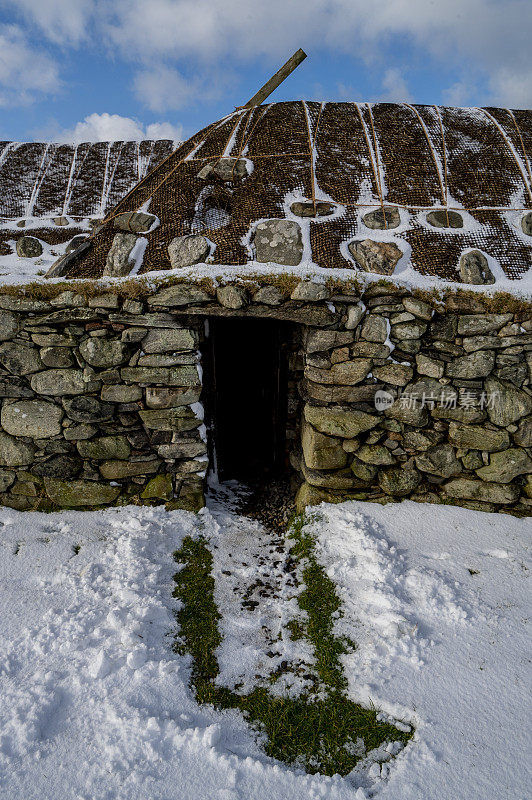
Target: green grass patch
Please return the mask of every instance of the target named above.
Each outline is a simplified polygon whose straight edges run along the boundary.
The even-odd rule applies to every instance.
[[[376,708],[366,709],[350,700],[346,695],[347,683],[338,658],[355,645],[334,635],[332,617],[341,611],[334,585],[315,558],[313,537],[306,526],[306,517],[300,516],[293,523],[288,535],[295,541],[290,551],[294,558],[301,561],[305,589],[298,597],[300,608],[305,614],[305,620],[294,620],[291,627],[294,637],[307,637],[314,647],[319,684],[312,691],[298,698],[274,697],[262,686],[245,696],[215,684],[219,669],[215,652],[222,639],[218,626],[221,616],[214,599],[214,579],[212,573],[212,557],[205,539],[187,537],[173,558],[183,566],[175,576],[174,596],[181,600],[182,606],[176,614],[180,629],[175,646],[175,651],[192,656],[191,684],[198,702],[211,704],[218,709],[239,709],[259,734],[268,755],[290,765],[302,767],[310,773],[347,775],[365,754],[358,740],[363,739],[365,753],[389,741],[399,741],[405,745],[414,733],[400,731],[394,725],[377,720]]]

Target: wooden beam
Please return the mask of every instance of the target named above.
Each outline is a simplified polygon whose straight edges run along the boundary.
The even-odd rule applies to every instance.
[[[250,108],[262,104],[269,95],[288,77],[307,56],[303,50],[299,49],[267,82],[242,108]]]

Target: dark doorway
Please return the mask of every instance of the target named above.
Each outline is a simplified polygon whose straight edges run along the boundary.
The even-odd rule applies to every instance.
[[[209,318],[204,358],[205,372],[204,379],[205,401],[211,451],[211,463],[216,465],[219,480],[236,479],[246,483],[252,483],[282,471],[285,465],[285,451],[287,388],[286,344],[288,329],[286,323],[269,320],[242,318]]]

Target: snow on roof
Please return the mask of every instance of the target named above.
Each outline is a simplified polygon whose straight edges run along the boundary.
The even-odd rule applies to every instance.
[[[0,220],[7,221],[36,218],[44,220],[67,215],[72,218],[101,217],[121,199],[139,181],[175,149],[176,143],[168,140],[125,141],[71,144],[0,142]]]
[[[468,286],[459,270],[460,257],[473,250],[482,252],[495,281],[481,290],[503,290],[529,296],[532,272],[532,112],[503,109],[455,108],[403,104],[329,103],[294,101],[238,110],[194,135],[143,177],[127,195],[123,168],[119,168],[123,198],[110,208],[120,186],[116,182],[107,194],[107,223],[92,237],[93,247],[68,270],[67,278],[100,278],[116,231],[113,221],[119,213],[149,209],[161,223],[149,233],[142,263],[135,264],[139,275],[171,270],[168,246],[174,238],[200,232],[211,244],[209,267],[237,273],[244,267],[267,269],[255,246],[256,226],[268,219],[284,219],[299,223],[302,236],[302,257],[297,269],[320,275],[349,275],[371,280],[383,275],[362,271],[352,245],[366,241],[394,245],[399,256],[391,277],[399,282],[424,286]],[[240,159],[246,169],[224,177],[209,168],[223,158]],[[366,223],[372,211],[386,218],[384,230]],[[310,217],[294,211],[297,203],[311,204]],[[443,215],[443,227],[434,226],[434,214]],[[208,267],[197,265],[198,273]]]

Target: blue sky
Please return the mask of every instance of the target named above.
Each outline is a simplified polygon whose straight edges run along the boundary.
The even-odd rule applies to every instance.
[[[113,0],[0,0],[0,139],[73,140],[154,137],[183,138],[246,101],[257,89],[299,46],[310,56],[277,91],[271,99],[383,100],[460,105],[497,105],[532,108],[532,17],[530,0],[381,0],[371,5],[363,0]]]

